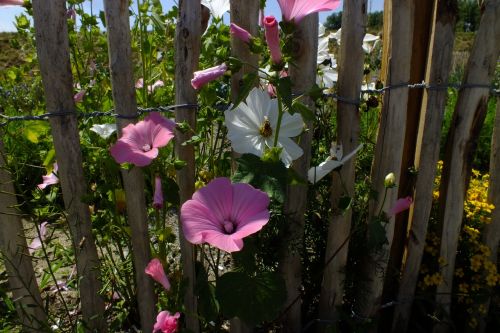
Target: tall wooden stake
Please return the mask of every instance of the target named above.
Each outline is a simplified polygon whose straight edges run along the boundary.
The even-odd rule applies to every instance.
[[[433,186],[439,154],[441,131],[447,95],[447,89],[439,89],[425,90],[424,94],[415,154],[415,165],[418,171],[414,196],[414,207],[410,212],[409,222],[410,226],[406,254],[406,259],[403,266],[401,279],[393,321],[393,333],[405,332],[408,327],[422,257],[426,238],[428,222],[432,205],[432,196]],[[455,24],[456,24],[458,9],[456,0],[437,0],[434,5],[434,24],[432,29],[431,44],[429,52],[425,81],[432,85],[447,84],[452,61]]]
[[[337,207],[341,196],[354,197],[355,169],[355,156],[352,159],[345,163],[340,172],[341,177],[335,172],[333,173],[332,194],[331,199],[333,215],[328,231],[328,238],[325,256],[327,262],[336,252],[336,255],[326,267],[323,276],[320,299],[320,319],[338,321],[338,313],[335,309],[342,304],[343,300],[345,273],[345,267],[347,262],[352,213],[351,209],[345,212]],[[343,7],[341,40],[350,42],[340,44],[340,53],[338,94],[351,100],[359,100],[363,75],[364,59],[365,55],[362,46],[365,33],[367,16],[367,0],[344,1]],[[358,146],[360,130],[360,123],[359,106],[337,101],[337,141],[343,145],[343,151],[347,154]],[[347,192],[343,192],[341,188],[345,188]]]
[[[285,307],[290,306],[283,317],[284,332],[301,332],[301,295],[302,275],[301,256],[303,252],[303,238],[306,206],[307,202],[307,185],[288,186],[284,211],[288,219],[288,226],[283,241],[283,254],[279,266],[281,274],[285,281],[287,292]],[[293,87],[291,92],[300,94],[305,93],[311,89],[316,81],[316,75],[318,39],[318,14],[313,14],[306,17],[297,25],[294,37],[294,53],[293,58],[295,63],[289,69]],[[307,172],[310,166],[312,133],[312,121],[306,124],[309,130],[300,137],[300,146],[304,152],[303,156],[294,162],[292,167],[303,179],[307,179]],[[301,100],[314,111],[314,102],[307,97]]]
[[[175,41],[175,87],[177,104],[197,104],[197,95],[190,82],[193,76],[193,72],[197,70],[200,52],[201,21],[200,16],[200,0],[180,0],[179,7],[179,15],[177,23]],[[195,253],[194,248],[184,237],[181,223],[179,223],[181,250],[183,270],[183,276],[187,283],[184,305],[186,310],[186,320],[187,328],[196,333],[200,331],[197,312],[197,300],[194,292],[196,276],[195,267]],[[177,172],[177,179],[180,190],[180,201],[181,205],[192,197],[195,189],[195,158],[193,145],[181,145],[186,141],[190,139],[193,133],[189,131],[184,133],[176,131],[175,149],[178,158],[186,162],[185,166]],[[196,109],[178,108],[175,113],[176,122],[187,122],[193,130],[196,126]]]
[[[441,284],[437,288],[436,301],[441,310],[448,314],[450,313],[452,291],[456,254],[463,216],[464,202],[468,182],[470,178],[472,158],[476,147],[478,136],[486,114],[489,88],[462,88],[459,93],[455,110],[448,135],[440,189],[440,205],[443,227],[442,232],[440,256],[446,261],[441,270],[443,279]],[[473,46],[466,69],[463,84],[491,84],[500,50],[500,0],[486,0],[479,28],[476,34]],[[451,328],[444,319],[440,324],[436,325],[435,332],[446,332]]]
[[[377,215],[379,211],[388,212],[391,206],[396,202],[398,193],[397,189],[388,189],[387,196],[383,201],[385,191],[384,180],[387,174],[393,172],[396,176],[396,183],[399,183],[402,160],[403,146],[405,135],[406,115],[408,96],[408,88],[403,87],[389,90],[384,95],[382,111],[377,140],[374,163],[372,167],[372,185],[378,196],[376,200],[371,200],[370,205],[368,223],[373,223],[372,219]],[[395,1],[389,0],[391,4],[391,11],[384,23],[390,26],[386,29],[390,32],[386,35],[383,42],[391,44],[383,46],[389,48],[385,71],[386,75],[385,84],[389,86],[408,83],[410,78],[411,55],[412,51],[414,2],[409,0]],[[372,249],[365,259],[364,276],[366,283],[366,288],[360,288],[357,307],[360,317],[373,318],[378,316],[384,282],[394,230],[395,217],[389,217],[389,221],[385,226],[387,243],[377,249]]]
[[[12,292],[14,303],[18,312],[19,320],[23,327],[23,331],[30,332],[39,332],[47,329],[47,316],[44,309],[32,262],[27,249],[27,244],[21,219],[18,212],[15,207],[17,203],[15,191],[11,174],[7,171],[6,166],[4,145],[2,139],[0,139],[0,252],[3,258],[8,277],[10,291]]]
[[[50,118],[51,129],[59,168],[59,175],[65,206],[68,212],[68,219],[76,261],[82,313],[86,326],[86,331],[106,331],[106,325],[104,319],[104,302],[99,293],[102,285],[100,279],[99,260],[92,231],[89,208],[82,200],[88,192],[83,171],[77,119],[73,97],[73,83],[70,62],[65,0],[54,0],[50,1],[34,0],[32,4],[38,57],[45,94],[47,111],[52,114],[65,113]]]
[[[137,287],[138,308],[140,316],[141,327],[144,332],[152,331],[156,315],[155,305],[156,301],[152,279],[145,273],[145,269],[151,258],[150,243],[146,204],[144,194],[144,177],[141,168],[135,167],[130,170],[122,170],[122,175],[127,201],[127,219],[132,231],[131,241]],[[132,117],[137,114],[137,107],[135,95],[129,19],[129,0],[104,0],[107,30],[109,62],[111,75],[112,90],[115,109],[118,114]],[[116,119],[120,137],[122,129],[133,121],[126,119]]]

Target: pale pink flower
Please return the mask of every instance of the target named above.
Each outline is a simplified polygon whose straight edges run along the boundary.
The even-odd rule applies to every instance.
[[[47,186],[59,183],[59,179],[57,176],[58,169],[58,165],[57,162],[53,164],[53,168],[52,172],[48,173],[47,175],[43,176],[42,177],[43,182],[40,184],[38,184],[38,188],[42,190],[46,188]]]
[[[66,16],[67,14],[67,18],[70,18],[75,21],[76,19],[76,12],[74,8],[69,8],[67,11]]]
[[[413,201],[412,197],[408,196],[408,197],[398,199],[390,210],[389,212],[389,216],[393,216],[406,210],[410,207]]]
[[[28,247],[28,248],[30,255],[37,249],[41,247],[42,243],[45,239],[46,235],[47,227],[48,222],[44,222],[40,224],[39,236],[35,237],[32,241]]]
[[[178,324],[178,320],[180,316],[180,313],[178,312],[173,315],[172,315],[167,311],[161,311],[157,316],[156,321],[155,325],[154,323],[153,333],[157,332],[166,333],[173,333],[177,332]]]
[[[149,263],[145,269],[145,273],[151,276],[154,280],[162,285],[166,290],[170,290],[170,283],[165,273],[162,265],[160,260],[157,258],[153,258]]]
[[[0,0],[0,6],[22,6],[24,5],[24,1],[22,0]]]
[[[278,0],[278,3],[281,9],[283,17],[285,21],[293,21],[296,23],[298,23],[306,16],[313,13],[332,10],[336,8],[340,5],[340,0]]]
[[[264,18],[265,36],[271,56],[271,59],[273,63],[277,64],[281,63],[282,57],[280,47],[279,30],[278,23],[274,16],[267,16]]]
[[[167,145],[174,136],[175,121],[162,117],[159,113],[153,112],[142,121],[135,124],[130,124],[123,128],[122,135],[113,147],[111,147],[110,151],[116,162],[121,164],[127,162],[142,167],[150,164],[152,160],[158,156],[159,148]]]
[[[163,87],[164,86],[164,82],[160,80],[158,80],[154,82],[153,85],[148,85],[147,88],[148,93],[151,93],[159,87]],[[135,88],[140,89],[144,87],[144,82],[143,78],[141,78],[137,80],[135,84]]]
[[[79,92],[75,94],[73,98],[74,98],[75,103],[78,103],[82,101],[85,94],[86,94],[86,90],[83,90],[79,91]]]
[[[268,209],[269,198],[266,193],[254,188],[250,185],[241,183],[234,184],[227,178],[216,178],[207,185],[196,192],[191,200],[186,201],[181,208],[182,229],[187,240],[194,244],[200,244],[206,242],[222,250],[229,252],[240,251],[243,247],[243,238],[259,231],[264,225],[268,223],[270,214]]]
[[[138,89],[143,88],[144,82],[143,78],[139,78],[136,82],[135,85],[135,89],[136,87]]]
[[[232,35],[246,43],[249,43],[252,37],[252,35],[245,29],[233,23],[231,23],[230,26],[230,32]]]
[[[214,67],[199,71],[194,72],[194,76],[192,80],[191,79],[191,84],[194,89],[198,89],[209,82],[214,80],[218,78],[223,75],[228,69],[227,65],[224,63]]]
[[[164,200],[162,190],[161,178],[157,175],[155,178],[155,185],[153,202],[153,206],[154,208],[159,210],[159,209],[163,208]]]

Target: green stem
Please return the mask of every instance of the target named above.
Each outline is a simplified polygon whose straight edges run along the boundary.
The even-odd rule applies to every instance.
[[[283,110],[283,107],[281,97],[279,94],[278,90],[277,90],[278,110],[278,118],[277,120],[275,136],[273,146],[276,147],[277,147],[279,134],[280,129],[283,115],[284,114]]]

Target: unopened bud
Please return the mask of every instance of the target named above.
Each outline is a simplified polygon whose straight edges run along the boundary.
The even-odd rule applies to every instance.
[[[396,184],[396,179],[395,174],[391,172],[385,178],[384,182],[384,186],[387,188],[391,188],[395,186]]]

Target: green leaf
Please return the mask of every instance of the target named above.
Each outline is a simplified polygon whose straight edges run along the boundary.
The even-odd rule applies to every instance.
[[[259,157],[252,154],[244,154],[238,160],[238,167],[232,179],[235,182],[247,183],[265,192],[273,199],[281,203],[284,202],[285,191],[286,187],[288,170],[281,161],[273,162],[264,162]]]
[[[221,276],[218,281],[216,289],[216,295],[224,315],[229,318],[238,317],[249,325],[255,325],[263,321],[270,321],[276,318],[286,299],[286,289],[284,281],[279,274],[268,272],[259,273],[255,276],[250,276],[242,272],[230,272]]]
[[[198,296],[198,310],[201,316],[204,317],[205,321],[216,321],[219,313],[219,305],[215,297],[215,288],[212,284],[208,282],[208,275],[204,267],[200,262],[196,261],[196,280],[194,293]]]
[[[292,108],[293,112],[289,112],[292,114],[297,112],[301,114],[302,118],[306,121],[314,121],[315,117],[314,112],[308,107],[302,103],[297,101],[295,101],[292,106]]]
[[[292,109],[292,83],[290,77],[286,76],[288,77],[283,77],[278,79],[277,86],[277,91],[284,105],[290,110]]]
[[[255,86],[258,80],[258,74],[256,73],[248,73],[244,75],[242,80],[240,84],[238,97],[237,98],[234,104],[233,109],[237,107],[242,101],[246,99],[246,98],[250,92]]]
[[[46,168],[50,165],[55,161],[55,149],[51,149],[47,154],[44,160],[43,164]]]
[[[40,137],[46,134],[49,129],[49,125],[45,122],[37,121],[35,122],[31,122],[26,125],[24,129],[24,133],[27,139],[33,143],[38,143]]]
[[[339,200],[338,206],[342,211],[346,211],[349,209],[350,209],[352,202],[352,198],[347,196],[342,196]]]
[[[376,249],[380,248],[385,244],[387,243],[386,232],[381,220],[377,219],[374,219],[368,226],[368,247],[371,249]]]

